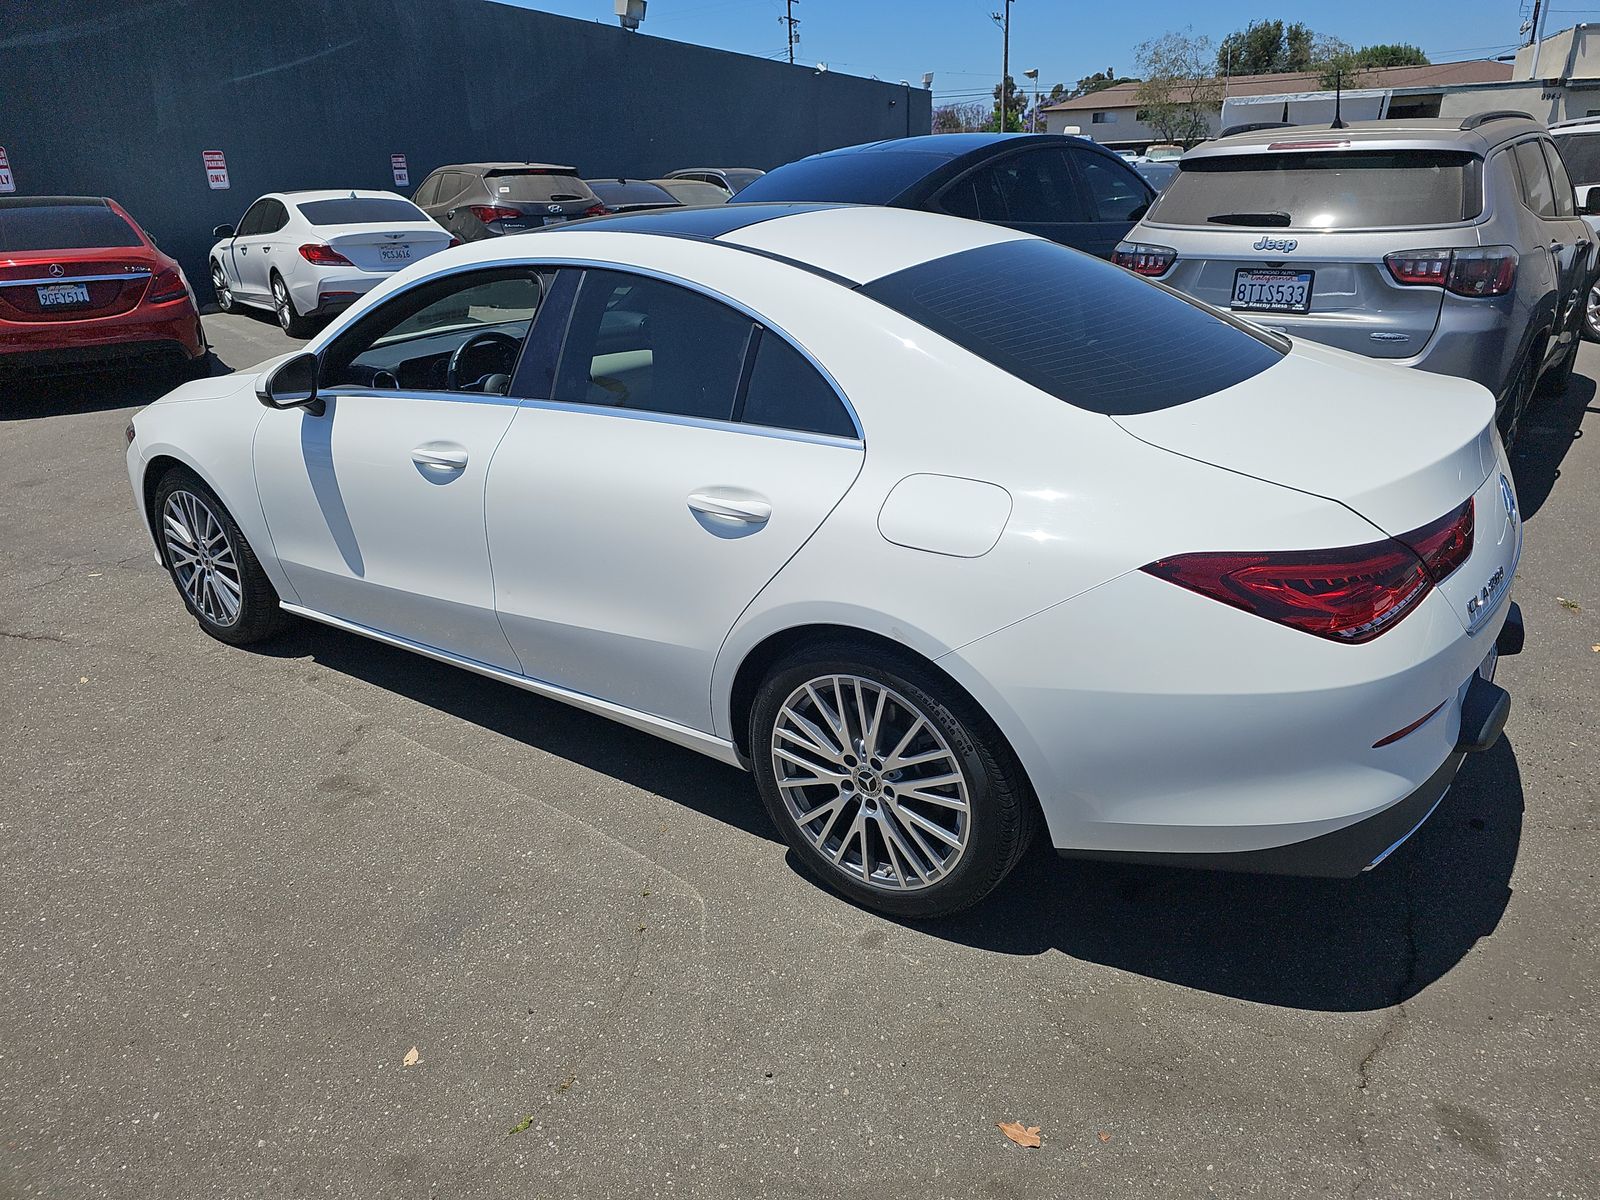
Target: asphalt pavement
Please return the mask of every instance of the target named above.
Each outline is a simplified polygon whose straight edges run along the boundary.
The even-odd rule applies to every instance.
[[[966,915],[927,925],[896,924],[820,891],[794,869],[742,773],[526,693],[322,627],[305,625],[263,648],[233,649],[203,636],[152,559],[123,472],[124,424],[167,385],[160,375],[118,374],[0,390],[0,1135],[0,1197],[962,1197],[1600,1197],[1600,1005],[1596,1002],[1600,773],[1600,436],[1600,349],[1586,345],[1570,390],[1536,409],[1514,456],[1528,545],[1514,589],[1527,617],[1527,650],[1499,667],[1515,702],[1505,739],[1468,762],[1436,816],[1379,870],[1353,881],[1311,881],[1060,862],[1040,844],[998,897]],[[221,367],[241,368],[294,345],[263,318],[206,317]],[[1040,1148],[1014,1146],[995,1125],[1039,1126]]]

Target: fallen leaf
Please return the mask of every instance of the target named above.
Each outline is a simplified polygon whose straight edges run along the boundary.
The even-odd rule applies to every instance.
[[[520,1133],[525,1131],[532,1126],[534,1120],[534,1116],[530,1114],[508,1131],[508,1136]]]
[[[1577,612],[1581,611],[1581,605],[1576,601],[1563,597],[1558,596],[1556,599],[1558,604],[1572,612]]]
[[[1040,1127],[1026,1127],[1020,1122],[1002,1122],[995,1123],[1007,1139],[1023,1147],[1036,1148],[1041,1147]]]
[[[1111,1136],[1109,1132],[1101,1131],[1097,1135],[1098,1139],[1102,1144],[1107,1143],[1111,1140]]]
[[[403,1067],[409,1067],[414,1066],[421,1061],[418,1049],[415,1045],[408,1050],[403,1059]]]

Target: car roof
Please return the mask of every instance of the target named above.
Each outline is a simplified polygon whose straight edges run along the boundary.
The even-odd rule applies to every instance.
[[[630,259],[622,237],[663,238],[744,252],[777,261],[852,288],[936,258],[1032,236],[1000,226],[925,212],[866,205],[759,203],[658,209],[589,219],[533,231],[510,239],[487,239],[450,252],[460,259],[495,261],[510,253],[509,240],[518,255],[594,257],[592,235],[616,235],[617,246],[605,256],[624,270]],[[563,245],[580,246],[588,239],[589,249],[562,250]]]
[[[1408,118],[1350,122],[1340,130],[1322,125],[1277,125],[1231,134],[1195,146],[1186,153],[1186,159],[1237,154],[1272,152],[1294,149],[1397,148],[1457,149],[1482,154],[1505,141],[1542,131],[1545,126],[1524,114],[1484,114],[1476,118]]]
[[[575,166],[526,161],[488,161],[470,163],[448,164],[435,168],[435,172],[443,170],[457,171],[482,172],[531,169],[553,173],[562,173],[577,175],[578,171]]]
[[[727,172],[731,171],[764,173],[759,168],[740,166],[701,166],[683,168],[669,173],[669,177],[680,175],[686,172]]]
[[[385,190],[355,189],[308,189],[266,194],[266,198],[279,198],[296,203],[355,198],[360,199],[407,199],[393,192]]]
[[[94,206],[111,207],[108,198],[96,196],[77,196],[63,195],[47,196],[12,195],[0,197],[0,208],[68,206]]]

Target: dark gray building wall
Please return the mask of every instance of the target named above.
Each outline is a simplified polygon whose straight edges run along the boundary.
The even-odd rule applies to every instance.
[[[261,192],[314,187],[393,188],[389,155],[404,152],[410,164],[410,194],[432,168],[450,162],[505,159],[571,163],[587,176],[650,176],[693,165],[774,166],[828,148],[931,131],[931,96],[923,90],[733,54],[481,0],[0,0],[0,145],[8,151],[19,194],[106,194],[119,200],[184,267],[207,303],[205,259],[214,225],[234,222]],[[209,190],[201,156],[205,149],[225,152],[231,188]]]

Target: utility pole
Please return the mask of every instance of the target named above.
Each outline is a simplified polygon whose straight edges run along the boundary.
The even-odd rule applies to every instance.
[[[793,16],[793,6],[799,0],[786,0],[786,16],[780,19],[786,24],[788,59],[789,64],[793,65],[795,60],[795,52],[798,41],[798,29],[799,19]]]
[[[1003,0],[1003,12],[995,12],[990,14],[993,21],[1002,28],[1003,36],[1003,58],[1002,73],[999,94],[999,132],[1006,133],[1008,100],[1007,83],[1009,76],[1009,27],[1010,11],[1013,0]]]

